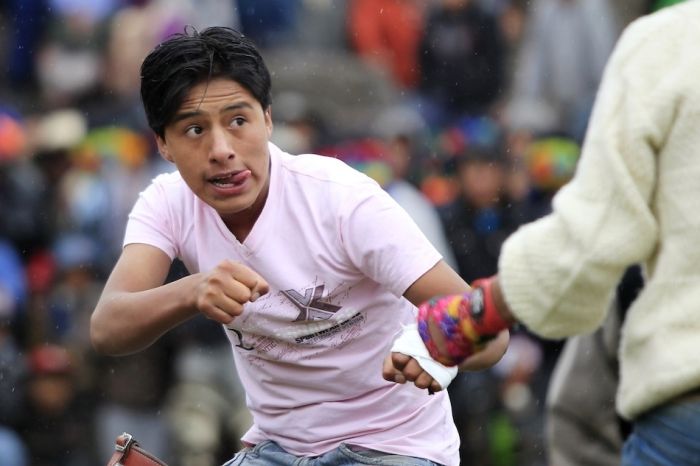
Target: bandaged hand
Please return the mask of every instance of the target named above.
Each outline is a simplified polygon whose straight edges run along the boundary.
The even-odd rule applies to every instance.
[[[431,357],[445,366],[457,366],[466,359],[484,349],[487,343],[493,339],[503,330],[509,328],[510,324],[500,316],[494,301],[492,289],[493,277],[474,282],[472,290],[463,294],[440,296],[429,300],[418,307],[418,331]]]
[[[412,324],[404,326],[401,333],[392,345],[391,353],[385,360],[383,368],[383,376],[386,380],[399,383],[412,382],[419,388],[427,389],[431,392],[436,392],[447,387],[457,374],[457,368],[444,366],[431,358],[418,333],[417,325]]]

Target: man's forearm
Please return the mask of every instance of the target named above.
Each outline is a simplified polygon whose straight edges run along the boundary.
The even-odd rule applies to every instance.
[[[191,301],[193,294],[194,278],[190,276],[153,289],[135,292],[114,291],[104,294],[98,303],[91,319],[90,332],[92,344],[97,352],[114,356],[133,353],[148,347],[169,330],[196,315],[198,311]]]

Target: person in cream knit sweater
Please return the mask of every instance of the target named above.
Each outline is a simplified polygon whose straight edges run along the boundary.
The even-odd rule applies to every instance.
[[[447,363],[458,364],[465,355],[477,350],[483,337],[517,321],[543,337],[561,338],[593,331],[603,322],[617,283],[629,265],[643,264],[646,285],[626,315],[619,348],[620,380],[615,403],[620,415],[633,422],[633,433],[625,443],[622,464],[668,466],[700,464],[700,52],[700,0],[690,0],[636,20],[624,32],[607,64],[574,178],[554,197],[552,213],[517,230],[504,244],[499,260],[499,275],[475,283],[472,292],[462,296],[462,305],[452,315],[445,299],[434,299],[419,307],[419,329],[432,356]],[[463,330],[457,345],[447,345],[441,330],[454,324]],[[596,384],[596,374],[590,373],[590,384]]]

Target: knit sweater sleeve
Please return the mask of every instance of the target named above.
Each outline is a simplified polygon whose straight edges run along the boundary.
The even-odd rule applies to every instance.
[[[506,301],[517,319],[543,337],[560,338],[592,330],[602,322],[614,288],[627,266],[647,260],[659,244],[659,228],[652,205],[657,175],[659,154],[673,124],[680,98],[672,69],[674,56],[683,34],[667,34],[665,21],[657,15],[654,19],[643,18],[629,27],[619,41],[606,67],[575,177],[555,195],[551,214],[521,228],[505,242],[499,261],[499,277]]]

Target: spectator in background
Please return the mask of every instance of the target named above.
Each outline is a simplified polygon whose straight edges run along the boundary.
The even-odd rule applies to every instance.
[[[325,49],[336,53],[344,51],[348,48],[347,19],[348,3],[352,0],[303,0],[297,21],[294,41],[293,45],[296,49],[317,50]]]
[[[271,139],[276,145],[287,147],[294,153],[315,153],[323,147],[331,144],[331,141],[335,142],[335,138],[329,136],[325,121],[317,110],[312,108],[311,102],[299,91],[288,90],[279,93],[274,99],[275,103],[275,110],[273,118],[275,125]]]
[[[104,46],[104,30],[109,16],[117,6],[117,0],[46,0],[46,10],[51,12],[47,24],[43,42],[35,49],[39,90],[43,101],[52,108],[65,107],[77,104],[96,90],[101,76],[101,60],[100,56]]]
[[[500,28],[495,19],[486,13],[472,0],[441,0],[428,11],[424,32],[418,52],[421,74],[420,93],[424,99],[426,118],[431,126],[449,124],[459,116],[487,114],[503,91],[505,50]]]
[[[62,196],[61,187],[72,166],[71,151],[85,135],[86,121],[77,110],[69,108],[51,111],[34,119],[27,137],[31,144],[28,151],[34,152],[32,158],[28,161],[31,168],[23,173],[34,177],[30,194],[21,199],[25,202],[34,202],[30,207],[37,220],[33,234],[22,240],[30,242],[23,250],[27,273],[30,296],[26,310],[25,332],[26,344],[33,345],[48,341],[56,341],[54,337],[55,329],[46,308],[46,300],[51,291],[55,274],[55,261],[50,249],[53,243],[60,234],[72,229],[71,215],[65,211],[65,200]],[[17,192],[22,193],[21,187]]]
[[[527,215],[523,222],[536,219],[550,213],[552,200],[560,188],[568,182],[574,174],[580,154],[580,145],[575,141],[569,138],[553,137],[536,137],[527,144],[522,155],[522,162],[530,181],[530,189],[527,202],[523,207],[527,210]]]
[[[159,2],[150,2],[145,5],[128,6],[117,10],[104,27],[104,34],[100,60],[101,74],[94,93],[80,103],[88,122],[90,128],[116,124],[143,131],[147,127],[138,96],[138,68],[147,51],[173,22],[179,25],[182,21],[173,8],[166,12]]]
[[[440,253],[447,264],[457,271],[457,263],[445,233],[444,227],[436,208],[412,181],[418,175],[414,172],[420,168],[421,159],[426,157],[427,145],[427,127],[419,112],[403,106],[396,106],[386,110],[379,115],[372,126],[374,131],[380,138],[384,147],[382,158],[389,168],[389,178],[381,185],[400,206],[404,208],[432,244]]]
[[[102,284],[98,277],[96,265],[101,252],[99,243],[91,237],[81,233],[64,233],[59,236],[53,244],[52,251],[56,266],[56,275],[46,302],[47,324],[46,339],[69,348],[78,359],[77,362],[83,363],[85,358],[92,353],[89,338],[89,321],[91,312],[98,299]],[[80,366],[76,368],[76,373],[80,372],[84,367]]]
[[[263,2],[256,0],[236,0],[241,28],[241,32],[252,39],[263,49],[281,46],[294,39],[295,32],[302,4],[302,0],[268,0]]]
[[[37,88],[37,65],[35,52],[39,47],[45,34],[47,25],[51,16],[46,7],[49,0],[9,0],[2,3],[2,11],[7,17],[12,19],[13,23],[11,27],[6,27],[6,37],[5,50],[7,54],[4,59],[7,80],[4,84],[12,88],[13,92],[5,93],[7,98],[17,98],[17,90],[28,98]]]
[[[524,129],[541,135],[563,134],[580,142],[584,134],[591,106],[596,93],[605,64],[618,35],[618,27],[608,0],[537,0],[530,9],[524,40],[516,66],[512,91],[507,111],[508,126],[513,130]]]
[[[154,175],[164,170],[156,161],[162,160],[153,156],[154,146],[146,135],[126,126],[109,125],[92,128],[75,149],[71,151],[71,167],[61,182],[60,193],[70,226],[68,233],[79,233],[100,244],[101,251],[91,266],[100,277],[105,277],[120,252],[123,229],[114,227],[125,220],[132,205],[138,194]]]
[[[348,34],[352,47],[361,58],[371,65],[386,71],[397,85],[405,89],[413,89],[418,86],[421,74],[419,59],[419,48],[424,26],[424,6],[421,1],[411,0],[350,0],[348,7]]]
[[[74,373],[74,363],[70,354],[65,348],[57,345],[41,345],[32,349],[28,355],[29,375],[27,394],[27,407],[19,431],[30,453],[32,466],[91,466],[100,462],[96,459],[90,406],[81,405],[88,399],[81,397],[75,384]]]
[[[30,158],[30,141],[34,140],[33,135],[29,133],[23,120],[14,112],[9,110],[0,114],[0,216],[3,220],[0,224],[0,236],[8,241],[23,255],[28,256],[41,246],[45,246],[49,241],[48,236],[52,226],[47,216],[43,210],[46,200],[43,194],[43,181],[41,173]]]
[[[469,283],[479,277],[495,273],[501,245],[505,238],[521,224],[516,212],[509,208],[508,200],[505,196],[505,160],[498,148],[480,147],[466,147],[455,159],[455,176],[459,189],[458,197],[450,204],[440,207],[439,211],[447,237],[457,261],[459,274]]]
[[[62,108],[50,112],[37,118],[36,124],[31,136],[32,147],[34,151],[33,162],[38,168],[42,177],[39,183],[42,196],[41,215],[48,219],[47,229],[48,243],[44,246],[49,247],[53,240],[60,231],[70,230],[73,226],[70,216],[66,216],[63,211],[64,201],[61,195],[61,188],[65,178],[72,168],[72,151],[85,137],[87,129],[87,122],[84,116],[75,108]]]
[[[493,370],[471,374],[459,374],[448,388],[453,404],[453,416],[460,432],[462,458],[473,458],[475,464],[526,464],[541,455],[543,440],[540,435],[542,414],[539,408],[543,399],[540,381],[548,375],[546,368],[542,363],[542,350],[539,342],[523,332],[512,334],[508,352],[504,358]],[[469,282],[481,276],[495,273],[501,246],[504,240],[524,222],[530,218],[531,212],[526,202],[515,202],[509,198],[505,184],[509,161],[501,145],[502,129],[491,119],[464,119],[458,126],[449,128],[439,137],[441,149],[452,157],[449,161],[458,187],[457,196],[452,202],[438,208],[447,237],[457,260],[459,273]],[[539,384],[534,390],[528,386],[535,383]]]

